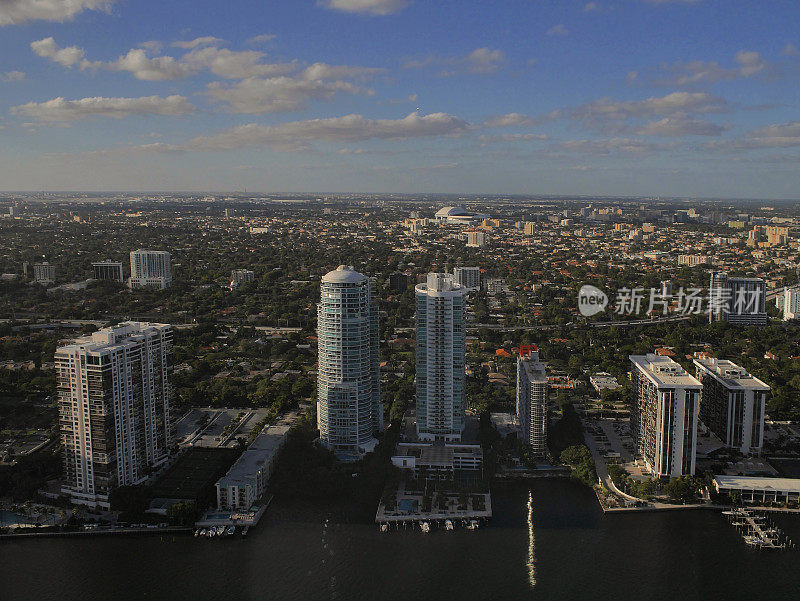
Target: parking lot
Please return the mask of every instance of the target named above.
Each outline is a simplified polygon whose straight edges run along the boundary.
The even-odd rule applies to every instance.
[[[231,447],[236,445],[238,438],[242,437],[246,439],[253,427],[268,414],[268,409],[235,409],[193,408],[176,423],[176,430],[179,444],[186,446],[199,447]]]
[[[631,435],[629,419],[613,419],[602,418],[586,420],[584,424],[586,430],[592,437],[598,449],[605,457],[607,461],[618,460],[623,468],[627,471],[631,478],[638,479],[644,479],[648,476],[643,460],[637,460],[634,442]]]

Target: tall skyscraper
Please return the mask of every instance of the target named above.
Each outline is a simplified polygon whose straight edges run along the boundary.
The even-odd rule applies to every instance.
[[[545,364],[540,361],[538,351],[535,346],[521,346],[517,363],[516,411],[523,441],[529,445],[536,456],[542,457],[547,455],[547,436],[548,424],[547,407],[549,388],[546,372]]]
[[[700,403],[700,420],[727,446],[745,454],[760,454],[763,441],[765,404],[770,388],[767,384],[749,374],[746,370],[731,361],[702,357],[693,360],[696,370],[696,376],[703,386]]]
[[[58,348],[55,355],[61,438],[64,450],[64,493],[70,495],[73,503],[109,508],[109,492],[117,487],[139,483],[155,468],[167,460],[172,439],[170,414],[171,384],[171,353],[173,333],[170,325],[138,322],[125,322],[78,339]]]
[[[109,260],[105,260],[105,261],[92,263],[93,273],[94,279],[106,281],[112,281],[121,283],[124,281],[123,266],[121,262],[116,262]]]
[[[709,294],[709,322],[726,321],[734,325],[767,325],[766,302],[766,285],[764,279],[756,278],[730,277],[724,272],[715,272],[710,275]]]
[[[701,384],[677,363],[668,357],[654,354],[628,356],[631,362],[631,427],[634,440],[651,473],[655,476],[677,477],[683,475],[693,475],[695,470],[695,453]]]
[[[150,287],[162,289],[170,287],[172,281],[171,262],[170,252],[139,249],[130,253],[131,275],[129,283],[131,289]]]
[[[380,391],[378,300],[374,280],[357,272],[350,266],[340,265],[337,269],[328,273],[322,278],[320,302],[318,306],[318,405],[317,416],[321,442],[335,453],[342,461],[356,460],[373,449],[376,443],[374,432],[382,430],[383,420]]]
[[[466,288],[455,283],[451,275],[442,273],[429,273],[426,282],[415,286],[417,308],[416,315],[416,341],[417,435],[422,440],[456,441],[461,439],[465,418],[465,304]]]
[[[480,290],[480,267],[454,267],[454,282],[464,287],[469,291]]]

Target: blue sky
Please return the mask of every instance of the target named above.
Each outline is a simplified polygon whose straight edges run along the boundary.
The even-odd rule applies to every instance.
[[[560,0],[288,0],[282,1],[0,0],[0,190],[194,190],[422,192],[800,198],[800,4],[794,0]]]

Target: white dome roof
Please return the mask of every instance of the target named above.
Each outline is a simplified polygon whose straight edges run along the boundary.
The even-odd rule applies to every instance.
[[[454,206],[449,206],[441,208],[435,215],[435,217],[444,217],[460,215],[467,215],[472,214],[463,207],[461,206],[452,207]]]
[[[360,283],[367,279],[363,274],[356,272],[352,266],[344,265],[340,265],[334,270],[327,273],[322,279],[322,283]]]

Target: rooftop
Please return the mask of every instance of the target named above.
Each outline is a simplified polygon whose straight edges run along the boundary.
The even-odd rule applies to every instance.
[[[770,387],[759,379],[752,376],[743,368],[729,360],[713,358],[714,357],[698,357],[693,360],[694,364],[706,371],[728,388],[736,388],[769,391]]]
[[[681,387],[686,387],[701,388],[701,383],[687,372],[676,362],[669,357],[649,353],[646,355],[632,355],[628,357],[634,365],[652,382],[658,387],[662,388]]]
[[[800,479],[752,477],[744,476],[715,475],[714,480],[720,488],[737,489],[772,490],[781,491],[796,492],[800,493]]]
[[[353,266],[343,265],[339,265],[336,269],[327,273],[322,279],[322,283],[361,283],[368,279],[364,275],[354,270]]]

